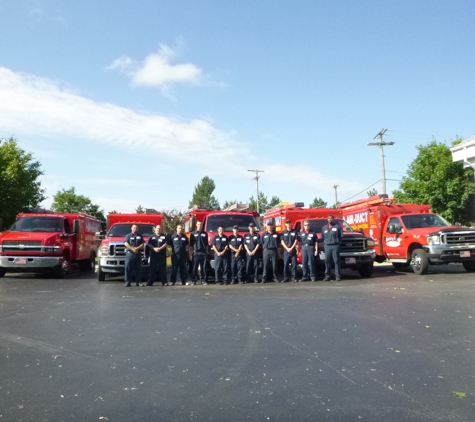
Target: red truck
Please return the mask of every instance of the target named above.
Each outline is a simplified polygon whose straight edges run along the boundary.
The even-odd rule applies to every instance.
[[[394,198],[390,198],[386,195],[377,195],[371,197],[340,204],[339,207],[346,221],[355,229],[363,231],[367,235],[373,237],[375,244],[377,262],[389,261],[396,268],[412,267],[414,273],[421,275],[427,273],[429,265],[438,265],[452,263],[462,263],[465,269],[469,272],[475,271],[475,229],[451,225],[442,217],[430,211],[430,206],[422,204],[394,204]]]
[[[374,243],[373,239],[353,230],[342,218],[342,212],[336,209],[318,208],[304,208],[304,203],[301,202],[292,204],[284,203],[280,206],[269,210],[264,217],[264,223],[273,221],[277,232],[280,233],[285,229],[285,220],[291,220],[291,228],[299,233],[302,229],[304,220],[309,220],[310,226],[310,231],[317,232],[318,238],[318,245],[319,255],[316,261],[317,267],[324,267],[325,259],[325,254],[323,241],[321,238],[321,230],[327,223],[327,217],[332,214],[335,218],[335,222],[339,223],[343,230],[343,235],[340,250],[340,262],[341,268],[347,268],[358,271],[362,277],[371,277],[373,272],[373,267],[375,258]],[[300,247],[297,250],[297,260],[299,266],[302,262],[302,257]],[[279,251],[279,259],[283,259],[283,247]]]
[[[51,211],[45,211],[40,213],[24,213],[18,214],[16,220],[8,231],[3,232],[0,236],[0,277],[4,276],[6,272],[39,272],[52,271],[58,278],[66,277],[71,271],[71,264],[78,263],[81,271],[93,271],[98,245],[95,233],[101,229],[101,222],[94,217],[81,213],[55,213]]]
[[[209,264],[207,270],[214,267],[214,254],[211,248],[211,244],[213,237],[217,234],[219,225],[224,227],[223,233],[227,236],[232,234],[234,225],[240,226],[238,232],[242,235],[248,232],[250,223],[254,223],[258,232],[260,223],[258,223],[259,213],[247,210],[249,204],[235,204],[224,210],[209,210],[195,206],[189,209],[184,223],[184,232],[189,237],[191,233],[196,229],[196,222],[201,220],[203,229],[208,233],[210,247],[207,262]]]
[[[104,237],[103,233],[97,237],[102,238],[98,253],[98,264],[96,268],[99,281],[105,281],[106,274],[116,276],[125,274],[125,248],[124,239],[127,234],[131,232],[132,225],[136,224],[138,227],[138,232],[144,237],[145,243],[154,233],[154,226],[162,224],[163,214],[152,212],[148,213],[132,214],[112,213],[107,216],[107,231]],[[148,268],[148,248],[142,250],[142,268],[146,274]]]

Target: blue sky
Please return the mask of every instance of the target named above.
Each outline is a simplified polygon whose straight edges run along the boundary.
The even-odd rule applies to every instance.
[[[390,128],[384,140],[396,142],[385,150],[388,192],[397,189],[407,167],[417,154],[416,145],[474,136],[475,82],[474,0],[415,0],[313,1],[141,0],[127,3],[108,0],[0,0],[0,138],[16,137],[20,145],[42,163],[42,184],[49,198],[43,204],[49,206],[56,191],[72,187],[107,211],[133,212],[138,205],[157,209],[186,208],[197,183],[206,175],[216,181],[215,195],[220,202],[237,199],[245,201],[256,192],[250,169],[261,169],[260,188],[269,198],[275,195],[285,201],[310,203],[317,196],[333,204],[337,188],[339,200],[362,197],[371,185],[381,192],[381,169],[379,148],[366,146],[382,128]]]

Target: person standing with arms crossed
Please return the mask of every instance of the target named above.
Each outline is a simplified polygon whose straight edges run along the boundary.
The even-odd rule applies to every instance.
[[[229,268],[228,241],[227,237],[223,233],[224,227],[219,225],[218,230],[218,234],[213,237],[212,243],[212,247],[214,251],[215,257],[215,280],[216,284],[223,285],[225,279],[226,284],[230,284],[229,281]]]
[[[301,243],[302,251],[302,281],[309,281],[309,268],[310,270],[310,280],[316,282],[316,265],[315,258],[318,253],[317,233],[310,231],[310,223],[307,219],[303,223],[303,230],[299,234],[299,239]]]
[[[138,226],[134,224],[131,228],[131,232],[125,236],[124,242],[126,250],[125,265],[125,287],[130,287],[132,281],[135,281],[137,287],[141,281],[142,256],[141,252],[144,247],[144,239],[138,232]]]
[[[260,247],[260,236],[255,230],[255,224],[251,222],[249,225],[249,232],[244,235],[244,247],[246,251],[246,273],[247,283],[259,282],[258,275],[258,265],[259,267],[258,257],[257,253]]]
[[[267,275],[268,267],[270,262],[272,263],[273,279],[274,282],[279,282],[278,278],[277,267],[277,246],[281,243],[280,239],[280,235],[274,231],[274,226],[272,220],[267,223],[268,230],[262,234],[261,240],[261,244],[263,248],[263,270],[262,283],[267,283]]]
[[[321,233],[324,241],[325,255],[325,277],[322,281],[331,281],[331,269],[332,263],[334,264],[336,281],[341,281],[340,268],[340,246],[342,238],[342,229],[340,225],[334,221],[333,215],[329,215],[327,220],[328,224],[323,227]]]
[[[296,247],[298,243],[298,236],[297,232],[291,229],[291,220],[287,220],[285,223],[286,228],[281,234],[281,243],[284,249],[283,261],[284,267],[284,275],[283,282],[287,282],[291,280],[295,282],[297,281],[296,274],[297,261],[296,256],[297,254]]]
[[[202,285],[208,285],[208,278],[206,270],[206,260],[208,249],[208,233],[202,230],[202,222],[197,220],[196,225],[196,230],[191,233],[190,240],[190,245],[193,251],[193,284],[196,285],[198,280],[198,268],[200,268],[200,280]]]
[[[162,284],[163,286],[167,285],[166,262],[166,249],[168,245],[167,236],[164,232],[160,224],[155,227],[155,235],[150,237],[147,244],[150,250],[150,271],[147,286],[153,286],[154,281],[156,281],[158,274],[158,279]]]
[[[170,241],[172,248],[172,265],[171,284],[175,285],[177,277],[177,273],[179,269],[180,274],[181,284],[185,286],[187,279],[187,261],[189,254],[189,241],[187,237],[183,234],[183,229],[182,225],[178,225],[176,233],[172,235]]]

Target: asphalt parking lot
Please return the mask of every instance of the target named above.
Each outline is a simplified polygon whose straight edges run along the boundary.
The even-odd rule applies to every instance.
[[[475,274],[467,274],[460,265],[444,266],[425,276],[393,270],[389,265],[377,266],[372,279],[362,279],[345,270],[342,282],[299,283],[216,286],[133,287],[126,289],[119,278],[98,283],[94,274],[77,273],[64,280],[28,275],[7,275],[0,279],[0,348],[2,376],[0,380],[0,420],[5,421],[308,421],[475,421]]]

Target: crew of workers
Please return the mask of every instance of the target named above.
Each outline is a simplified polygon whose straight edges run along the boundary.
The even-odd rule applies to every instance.
[[[316,259],[319,255],[317,233],[310,230],[310,220],[303,221],[303,229],[299,232],[292,229],[290,220],[286,220],[286,229],[280,233],[276,233],[272,220],[266,223],[267,229],[259,235],[253,222],[249,224],[249,231],[243,236],[239,234],[239,227],[235,224],[232,235],[226,237],[223,226],[218,227],[218,233],[210,240],[208,233],[204,231],[200,220],[196,224],[196,230],[190,233],[189,239],[184,233],[182,225],[178,225],[174,234],[167,237],[160,224],[155,227],[155,234],[149,237],[147,244],[138,231],[137,225],[133,225],[130,233],[126,235],[124,242],[126,248],[125,271],[125,286],[129,288],[133,282],[137,286],[142,285],[142,250],[148,246],[150,267],[147,286],[153,286],[157,280],[164,285],[175,285],[179,275],[181,285],[209,284],[206,268],[206,259],[210,246],[214,256],[215,283],[221,285],[226,284],[267,283],[271,277],[274,282],[305,281],[317,281]],[[334,268],[336,281],[341,280],[340,267],[340,246],[342,238],[342,228],[330,214],[321,232],[325,250],[325,281],[332,281],[332,268]],[[169,283],[167,280],[166,262],[166,246],[171,246],[172,252],[171,257],[172,269]],[[277,268],[278,258],[277,249],[283,247],[283,279],[279,281]],[[297,248],[301,248],[302,260],[302,280],[297,279]],[[263,266],[262,279],[258,276],[259,253],[262,248]],[[188,268],[187,263],[192,260],[192,281],[188,281]]]

